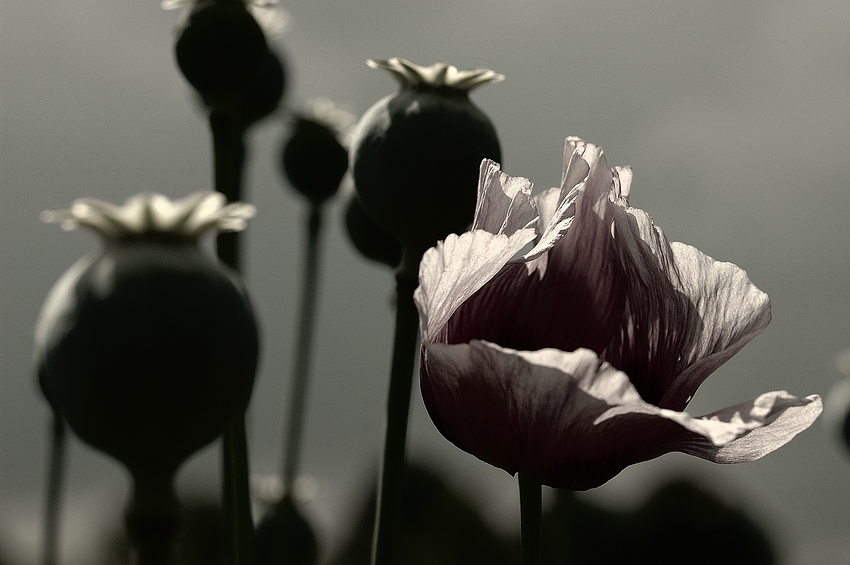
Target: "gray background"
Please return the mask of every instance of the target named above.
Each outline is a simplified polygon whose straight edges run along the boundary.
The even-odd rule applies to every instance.
[[[461,68],[488,67],[508,76],[504,82],[474,92],[472,97],[491,117],[501,135],[506,172],[531,178],[539,189],[558,183],[564,137],[577,134],[604,147],[610,163],[635,167],[632,204],[649,211],[671,239],[690,243],[718,259],[736,262],[772,297],[774,318],[767,330],[707,381],[690,406],[700,414],[776,389],[825,394],[838,377],[833,355],[850,345],[848,182],[850,175],[850,4],[835,1],[775,2],[481,0],[412,2],[297,0],[285,5],[294,20],[290,32],[272,41],[283,49],[290,68],[289,102],[327,95],[359,114],[396,87],[391,77],[365,66],[366,58],[404,56],[424,64],[445,60]],[[161,10],[155,0],[44,0],[40,2],[1,1],[0,16],[0,542],[17,558],[32,560],[37,554],[48,413],[34,386],[30,361],[33,323],[49,287],[74,260],[97,244],[93,236],[39,223],[38,213],[86,195],[121,202],[134,193],[155,190],[174,197],[211,186],[208,128],[172,58],[176,13]],[[359,489],[372,476],[382,434],[382,413],[392,328],[390,272],[356,257],[341,233],[333,207],[326,239],[314,380],[311,386],[303,467],[319,487],[305,506],[327,545],[339,540],[346,512],[363,498]],[[722,467],[674,454],[629,469],[588,497],[610,506],[635,505],[662,479],[686,470],[765,522],[789,564],[850,563],[850,464],[820,421],[789,445],[755,463]],[[304,204],[284,187],[273,163],[285,125],[274,118],[252,131],[247,193],[260,212],[249,228],[247,276],[263,323],[265,347],[250,426],[253,471],[273,474],[279,466],[282,413],[294,338]],[[127,493],[126,475],[115,464],[76,442],[72,447],[63,552],[67,563],[83,563],[101,526],[116,525]],[[435,431],[415,395],[409,453],[450,473],[451,480],[482,504],[494,525],[511,532],[519,523],[514,479],[455,449]],[[217,446],[194,458],[179,477],[184,491],[214,486],[218,480]]]

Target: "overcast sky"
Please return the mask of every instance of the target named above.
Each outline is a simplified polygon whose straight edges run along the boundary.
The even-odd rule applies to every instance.
[[[846,2],[469,0],[389,1],[298,0],[284,4],[293,19],[290,31],[273,41],[286,58],[290,75],[289,103],[325,95],[360,113],[397,87],[388,74],[366,67],[366,58],[404,56],[424,65],[443,60],[461,68],[486,67],[507,75],[506,81],[476,90],[471,98],[490,116],[501,136],[505,172],[530,178],[540,190],[559,181],[564,137],[575,134],[604,147],[610,165],[633,165],[632,204],[647,210],[670,237],[745,268],[753,282],[772,297],[773,320],[768,329],[702,385],[689,410],[699,415],[780,388],[798,395],[826,394],[837,378],[832,357],[850,344],[848,185],[850,181],[850,6]],[[174,28],[181,14],[160,10],[157,0],[44,0],[40,2],[0,1],[0,542],[14,545],[18,554],[34,557],[47,449],[47,409],[35,390],[30,360],[33,324],[48,289],[71,263],[97,244],[93,236],[39,223],[38,213],[86,195],[121,202],[134,193],[153,190],[175,197],[211,187],[209,136],[205,120],[173,62]],[[392,325],[390,272],[358,258],[346,242],[333,207],[326,236],[314,381],[311,386],[303,466],[320,487],[307,508],[325,539],[336,540],[343,511],[359,500],[355,490],[370,476],[380,447]],[[589,496],[606,504],[634,504],[659,480],[685,469],[768,522],[790,565],[850,560],[850,460],[818,422],[789,445],[755,463],[721,467],[675,454],[631,468]],[[272,474],[279,468],[281,423],[294,337],[304,206],[283,184],[274,164],[285,125],[273,118],[251,131],[247,197],[260,209],[248,232],[247,276],[262,323],[265,347],[250,425],[253,470]],[[434,430],[416,393],[410,456],[429,459],[485,504],[491,518],[503,527],[518,523],[514,479],[457,450]],[[67,513],[93,518],[64,532],[69,561],[80,558],[94,524],[119,516],[126,496],[126,478],[115,464],[79,444],[72,445]],[[181,477],[181,486],[216,483],[215,448],[191,462]]]

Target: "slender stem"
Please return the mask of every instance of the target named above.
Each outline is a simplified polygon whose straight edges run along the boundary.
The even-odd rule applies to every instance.
[[[518,476],[520,499],[521,529],[521,543],[522,565],[539,565],[540,561],[541,539],[542,498],[542,489],[540,483],[520,472]]]
[[[254,530],[250,504],[248,455],[244,414],[236,418],[223,436],[223,495],[225,520],[230,533],[227,537],[230,565],[251,565],[253,561],[253,534]],[[212,110],[209,117],[213,141],[215,189],[225,195],[228,201],[235,201],[242,198],[242,173],[245,155],[243,129],[231,112]],[[217,253],[220,261],[239,272],[241,265],[240,248],[240,232],[220,234],[217,238]]]
[[[396,520],[396,512],[405,465],[405,450],[418,328],[418,314],[412,297],[418,281],[414,278],[400,274],[396,276],[397,286],[397,305],[395,335],[387,405],[387,414],[385,442],[379,478],[377,503],[371,565],[387,565],[392,562],[393,544],[392,528]]]
[[[66,452],[66,428],[64,420],[60,414],[54,410],[53,414],[51,446],[46,501],[46,507],[44,528],[43,565],[56,565],[58,561],[59,529],[60,522],[62,489]]]
[[[229,542],[227,546],[229,555],[228,562],[235,565],[253,565],[254,531],[250,504],[248,456],[244,416],[239,416],[225,433],[223,438],[224,480],[224,515],[230,531]]]
[[[302,299],[298,333],[298,342],[295,350],[291,392],[289,405],[287,434],[284,448],[283,475],[284,492],[291,493],[293,484],[297,475],[306,399],[307,386],[310,369],[310,364],[315,323],[314,324],[319,276],[319,260],[322,213],[321,206],[311,206],[306,227],[307,236],[304,261]]]

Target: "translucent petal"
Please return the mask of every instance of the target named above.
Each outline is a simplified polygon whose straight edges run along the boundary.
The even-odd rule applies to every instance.
[[[645,400],[665,408],[682,410],[705,378],[765,328],[770,319],[770,305],[768,297],[751,283],[745,272],[734,264],[716,261],[688,245],[670,242],[645,211],[615,204],[615,235],[628,286],[627,308],[620,331],[603,355],[606,360],[628,373]]]
[[[452,234],[425,253],[420,264],[419,275],[419,287],[415,290],[414,298],[420,313],[423,342],[437,335],[460,304],[472,295],[488,281],[523,247],[534,238],[534,230],[522,229],[509,236],[492,234],[482,229],[460,235]]]

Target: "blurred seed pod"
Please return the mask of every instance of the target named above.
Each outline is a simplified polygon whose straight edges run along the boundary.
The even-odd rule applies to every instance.
[[[312,528],[305,518],[292,497],[287,494],[271,507],[271,511],[264,516],[257,527],[255,535],[255,562],[259,565],[314,565],[318,560],[318,544]]]
[[[181,71],[190,84],[199,92],[207,104],[220,97],[244,91],[254,82],[266,60],[268,49],[263,31],[242,0],[201,0],[194,3],[184,26],[179,30],[175,50],[176,60]]]
[[[317,99],[308,102],[302,109],[293,114],[290,134],[283,144],[281,155],[281,168],[289,183],[315,206],[320,206],[337,192],[348,167],[348,149],[347,145],[354,116],[327,99]]]
[[[241,229],[254,208],[241,204],[225,205],[222,194],[201,193],[173,202],[158,194],[137,195],[121,207],[95,200],[78,200],[70,209],[45,214],[48,221],[61,221],[65,227],[88,227],[103,237],[103,247],[78,260],[56,283],[45,302],[37,324],[35,354],[40,384],[51,402],[82,440],[122,462],[137,481],[167,482],[184,460],[220,435],[233,419],[245,409],[251,394],[257,362],[259,338],[256,321],[243,282],[237,274],[199,250],[198,238],[209,231]]]
[[[267,117],[276,111],[284,95],[286,88],[286,72],[282,57],[270,50],[267,54],[264,62],[255,79],[247,90],[240,96],[242,120],[245,127],[253,124]]]
[[[843,376],[833,386],[827,396],[824,404],[823,421],[828,430],[848,449],[850,449],[850,348],[839,353],[835,358],[835,366]]]

